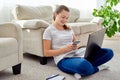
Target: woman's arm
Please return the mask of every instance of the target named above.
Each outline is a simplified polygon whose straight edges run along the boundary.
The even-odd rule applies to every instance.
[[[76,36],[73,34],[73,42],[77,40]]]
[[[77,40],[77,38],[73,33],[73,42]],[[78,48],[82,45],[79,44],[81,43],[77,44],[77,48]]]
[[[44,52],[44,56],[49,57],[53,56],[57,56],[57,55],[65,53],[70,51],[75,50],[75,45],[70,44],[65,46],[65,47],[59,49],[53,50],[51,48],[51,41],[49,40],[43,40]]]

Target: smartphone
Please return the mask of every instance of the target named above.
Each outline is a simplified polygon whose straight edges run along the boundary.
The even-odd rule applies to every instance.
[[[73,44],[75,44],[75,45],[80,43],[80,41],[74,41]]]

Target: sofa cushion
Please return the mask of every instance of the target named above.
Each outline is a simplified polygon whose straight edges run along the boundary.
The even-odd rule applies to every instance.
[[[97,23],[99,25],[105,20],[101,17],[95,17],[89,22],[93,23]]]
[[[19,24],[21,24],[19,25],[23,28],[34,29],[41,28],[45,28],[49,26],[49,23],[43,20],[39,19],[33,19],[29,20],[22,20],[14,21]]]
[[[18,47],[17,40],[14,38],[0,38],[0,54],[1,52],[0,57],[1,58],[5,57],[9,55],[18,53]]]
[[[68,26],[71,27],[71,28],[74,32],[76,34],[80,34],[81,33],[80,30],[80,25],[76,23],[67,23]]]
[[[70,12],[70,16],[68,20],[69,23],[74,22],[76,22],[77,18],[78,20],[80,16],[80,11],[77,9],[73,8],[69,8]]]
[[[80,22],[80,24],[81,28],[80,26],[81,34],[86,33],[93,32],[97,30],[98,29],[98,25],[96,23],[84,22]],[[78,22],[78,24],[79,24],[79,23]]]
[[[71,27],[73,30],[75,34],[82,34],[92,32],[97,30],[99,28],[96,26],[99,26],[95,23],[85,22],[82,22],[78,23],[68,23],[67,25]]]
[[[20,5],[16,5],[16,6],[13,12],[15,13],[13,13],[15,18],[19,20],[23,20],[36,19],[42,19],[46,21],[51,23],[52,21],[52,19],[53,11],[51,6],[44,6],[46,5],[42,6],[28,6]]]

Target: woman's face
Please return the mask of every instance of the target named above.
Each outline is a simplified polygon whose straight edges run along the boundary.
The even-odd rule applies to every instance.
[[[69,12],[64,10],[63,9],[60,13],[56,14],[56,17],[55,22],[60,25],[62,26],[65,25],[68,20],[69,16]]]

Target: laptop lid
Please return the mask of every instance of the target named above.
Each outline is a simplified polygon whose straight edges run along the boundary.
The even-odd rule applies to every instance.
[[[101,29],[97,31],[90,34],[89,35],[86,49],[85,53],[84,58],[88,58],[90,55],[94,55],[92,51],[93,51],[93,50],[96,45],[99,46],[98,48],[102,46],[103,41],[106,29],[104,28],[102,29]]]

